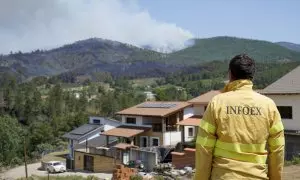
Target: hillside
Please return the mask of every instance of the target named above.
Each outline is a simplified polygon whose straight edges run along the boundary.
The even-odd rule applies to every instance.
[[[247,53],[259,62],[266,62],[289,61],[300,60],[300,52],[293,51],[274,43],[265,41],[253,40],[230,37],[216,37],[205,39],[195,39],[193,46],[191,42],[187,48],[173,53],[165,54],[119,42],[95,38],[79,41],[49,51],[37,50],[30,53],[24,53],[20,52],[7,55],[0,55],[0,75],[11,74],[18,77],[18,80],[27,80],[37,76],[57,76],[58,78],[67,79],[68,82],[73,82],[76,78],[80,77],[88,78],[93,80],[97,79],[104,74],[113,77],[124,76],[128,76],[136,78],[155,77],[159,77],[183,70],[190,73],[201,70],[198,65],[216,60],[227,60],[231,58],[235,55],[243,52]]]
[[[271,61],[274,62],[280,60],[300,60],[300,52],[296,52],[285,48],[277,44],[265,41],[245,39],[232,37],[212,37],[214,38],[200,39],[195,39],[195,44],[192,46],[182,50],[173,53],[168,56],[168,62],[177,63],[191,64],[195,64],[200,62],[216,60],[223,60],[232,58],[235,55],[241,53],[247,53],[257,61],[263,62],[267,62]]]
[[[300,52],[300,44],[298,44],[287,42],[279,42],[275,43],[278,44],[286,48],[291,50]]]
[[[33,76],[48,75],[56,75],[62,73],[79,69],[84,70],[88,72],[90,67],[107,67],[111,68],[117,64],[119,64],[118,70],[123,69],[135,62],[153,62],[161,58],[162,54],[157,52],[139,48],[131,45],[113,41],[94,38],[81,41],[48,51],[43,51],[39,50],[29,53],[21,53],[21,52],[4,56],[0,56],[0,68],[6,70],[6,72],[17,73],[22,76],[23,79]]]

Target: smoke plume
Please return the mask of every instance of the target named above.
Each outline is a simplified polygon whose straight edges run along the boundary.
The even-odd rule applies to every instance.
[[[18,51],[26,52],[38,49],[46,49],[58,47],[65,44],[93,37],[109,39],[132,44],[140,47],[147,46],[160,51],[168,52],[181,49],[186,46],[186,41],[193,38],[193,34],[171,23],[163,22],[153,19],[147,11],[141,9],[136,1],[120,0],[0,0],[0,53],[6,53]]]

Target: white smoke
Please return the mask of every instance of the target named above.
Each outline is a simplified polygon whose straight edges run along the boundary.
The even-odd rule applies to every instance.
[[[150,46],[154,49],[167,52],[181,49],[186,46],[186,41],[194,37],[190,32],[170,23],[162,22],[153,19],[147,11],[141,9],[136,1],[120,0],[0,0],[0,53],[8,53],[11,51],[21,51],[25,52],[37,49],[47,49],[57,47],[69,43],[93,37],[97,37],[114,40],[131,44],[138,46]]]

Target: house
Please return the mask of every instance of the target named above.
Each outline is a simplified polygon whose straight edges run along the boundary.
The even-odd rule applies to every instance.
[[[68,139],[69,141],[69,158],[72,159],[74,158],[74,151],[80,149],[85,149],[83,150],[88,151],[92,148],[90,147],[95,148],[103,146],[114,141],[116,141],[116,138],[111,137],[108,141],[110,142],[106,142],[107,140],[105,136],[101,136],[100,133],[103,132],[107,131],[116,127],[120,125],[122,123],[119,121],[102,117],[89,117],[89,122],[63,135],[62,137]]]
[[[164,146],[176,145],[177,143],[181,141],[181,133],[179,127],[177,123],[193,115],[189,106],[192,106],[187,102],[150,102],[148,101],[118,112],[117,114],[121,116],[122,120],[122,125],[108,131],[103,132],[102,135],[118,137],[123,142],[128,144],[135,145],[141,147]]]
[[[207,107],[207,106],[213,97],[221,93],[221,91],[219,90],[212,90],[203,94],[188,101],[192,106],[188,107],[189,108],[184,111],[189,112],[193,115],[191,115],[178,123],[176,124],[181,126],[182,136],[182,143],[190,141],[194,139],[197,134],[198,126],[199,128],[200,121]],[[256,92],[261,93],[262,90],[257,89]]]
[[[181,126],[182,137],[181,140],[183,143],[186,142],[193,140],[197,134],[198,127],[200,123],[200,121],[205,111],[208,104],[212,98],[216,95],[222,93],[218,90],[212,90],[210,91],[205,93],[195,98],[188,101],[191,105],[184,110],[187,112],[189,112],[189,116],[188,116],[183,120],[176,124]]]
[[[286,148],[286,159],[291,159],[294,155],[299,155],[300,151],[300,65],[293,70],[288,73],[270,85],[265,88],[261,93],[271,98],[276,104],[281,116],[284,126],[285,130]]]
[[[155,101],[156,97],[155,99],[155,94],[150,91],[145,91],[144,93],[146,97],[146,101]]]

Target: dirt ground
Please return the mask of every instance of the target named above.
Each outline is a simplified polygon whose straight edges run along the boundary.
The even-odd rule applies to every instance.
[[[25,177],[25,168],[24,166],[20,166],[20,167],[15,168],[1,174],[0,175],[0,180],[13,180],[18,178]],[[86,177],[90,175],[93,175],[102,179],[110,179],[112,178],[112,174],[96,173],[91,173],[73,172],[64,172],[66,173],[50,174],[52,176],[62,176],[73,175],[77,175],[81,176]],[[41,166],[41,163],[34,163],[36,164],[32,164],[28,165],[28,176],[34,175],[41,176],[46,176],[49,174],[45,171],[41,171],[37,169]]]
[[[24,166],[20,166],[20,167],[15,168],[8,171],[4,173],[0,174],[0,180],[13,180],[18,178],[25,177],[25,170]],[[284,168],[283,179],[284,180],[300,180],[300,166],[294,166],[289,166]],[[77,175],[85,177],[86,177],[90,175],[93,175],[102,179],[110,179],[112,178],[112,174],[97,173],[93,173],[73,172],[64,172],[66,173],[52,174],[50,175],[53,176],[58,176]],[[42,171],[38,170],[41,164],[39,163],[34,163],[36,164],[32,164],[28,165],[28,174],[29,176],[33,175],[42,176],[46,176],[48,175],[46,171]]]
[[[294,166],[290,166],[284,167],[283,180],[300,180],[300,168],[299,164],[298,166],[292,165]]]

